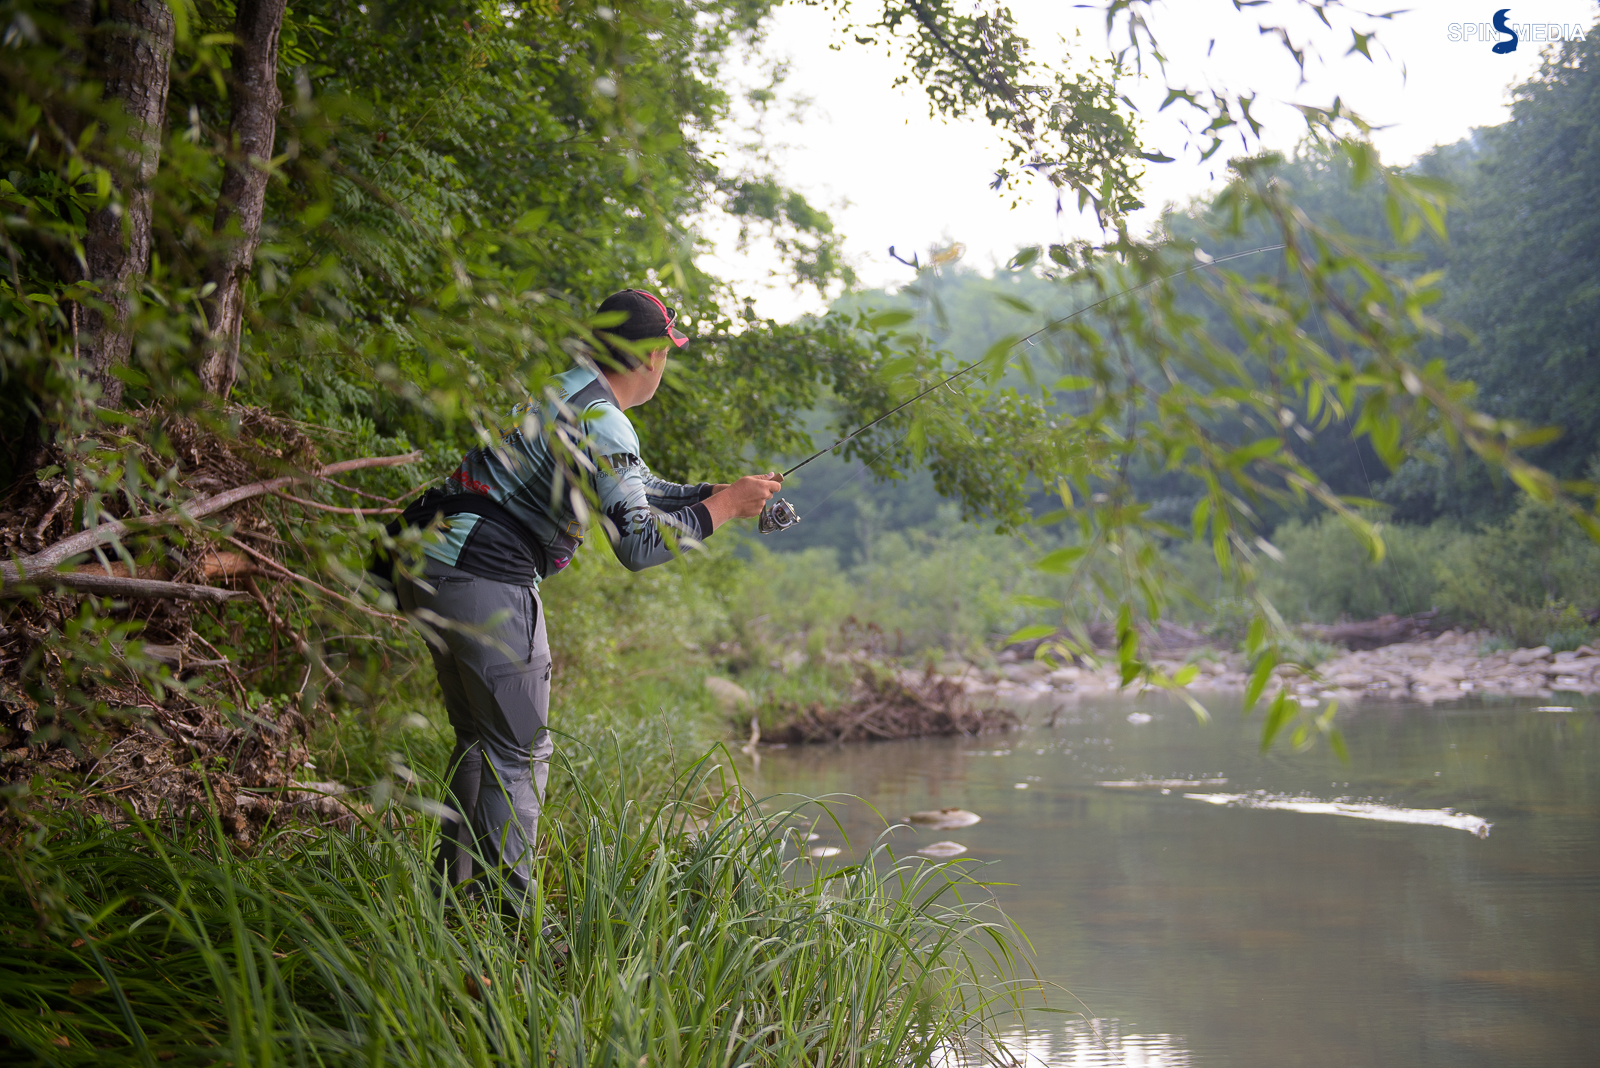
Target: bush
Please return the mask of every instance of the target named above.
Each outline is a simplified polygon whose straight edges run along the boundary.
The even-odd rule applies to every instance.
[[[1535,646],[1553,638],[1572,648],[1595,634],[1583,614],[1600,606],[1600,548],[1574,523],[1552,507],[1527,499],[1508,521],[1454,541],[1442,551],[1437,565],[1440,604],[1463,622],[1503,632],[1520,645]]]
[[[1017,594],[1060,596],[1063,580],[1037,572],[1031,565],[1041,552],[1020,538],[993,534],[959,522],[950,508],[940,529],[884,533],[875,538],[863,562],[842,568],[835,550],[815,548],[795,553],[774,553],[756,544],[740,594],[732,607],[735,631],[747,650],[768,650],[751,662],[764,667],[774,650],[802,648],[813,655],[846,641],[841,625],[853,629],[847,640],[887,656],[915,660],[933,652],[981,656],[992,637],[1053,615],[1016,605]]]
[[[1262,562],[1261,590],[1284,617],[1292,621],[1332,622],[1342,619],[1369,619],[1388,613],[1407,615],[1439,607],[1459,625],[1484,628],[1505,635],[1510,644],[1571,649],[1600,637],[1591,616],[1600,606],[1600,547],[1556,508],[1526,499],[1508,520],[1473,533],[1445,519],[1428,526],[1383,525],[1386,559],[1372,563],[1360,539],[1339,519],[1328,514],[1310,522],[1292,520],[1279,527],[1272,539],[1284,560]],[[1199,621],[1218,639],[1236,638],[1250,605],[1221,595],[1205,601]],[[1169,552],[1176,566],[1203,597],[1217,585],[1216,569],[1205,547],[1187,543]]]
[[[1287,619],[1321,622],[1373,618],[1388,613],[1408,615],[1440,606],[1442,581],[1437,566],[1440,556],[1470,537],[1446,521],[1427,526],[1384,525],[1381,530],[1386,549],[1385,559],[1374,565],[1363,542],[1336,516],[1326,515],[1310,522],[1292,520],[1280,526],[1271,539],[1284,556],[1283,562],[1268,562],[1263,569],[1262,590]]]

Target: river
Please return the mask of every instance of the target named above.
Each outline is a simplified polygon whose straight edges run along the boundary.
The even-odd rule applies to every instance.
[[[753,784],[757,793],[856,794],[836,807],[849,841],[824,820],[815,846],[841,849],[828,864],[857,859],[884,828],[883,818],[954,805],[981,814],[981,823],[955,830],[901,829],[891,839],[902,854],[945,840],[968,847],[960,861],[980,863],[1000,906],[1026,931],[1051,1012],[1031,1011],[1011,1025],[1006,1042],[1028,1065],[1267,1068],[1590,1066],[1600,1063],[1600,725],[1592,709],[1552,712],[1532,703],[1427,710],[1396,705],[1341,715],[1351,761],[1343,765],[1328,749],[1259,751],[1259,723],[1220,709],[1208,726],[1180,705],[1114,700],[1061,711],[1054,724],[1007,735],[764,751]]]

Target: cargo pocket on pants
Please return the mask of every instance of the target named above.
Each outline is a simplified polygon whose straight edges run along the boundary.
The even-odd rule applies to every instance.
[[[519,749],[530,750],[540,730],[547,726],[551,673],[551,659],[548,654],[534,657],[531,662],[495,665],[486,672],[486,681],[492,694],[504,736],[513,741]]]

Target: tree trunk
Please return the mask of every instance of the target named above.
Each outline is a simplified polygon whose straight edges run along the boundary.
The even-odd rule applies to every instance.
[[[132,342],[128,326],[132,288],[149,267],[152,239],[153,183],[160,163],[175,29],[173,14],[164,0],[109,0],[96,6],[94,23],[85,41],[89,74],[104,85],[104,98],[119,100],[130,117],[127,147],[121,152],[115,180],[120,199],[89,217],[85,245],[87,278],[99,285],[105,309],[86,308],[81,350],[102,390],[102,404],[115,407],[121,404],[122,382],[113,372],[127,361]]]
[[[229,152],[213,224],[217,247],[207,267],[206,280],[216,287],[203,302],[208,326],[200,377],[206,391],[225,399],[237,381],[245,286],[257,248],[276,130],[276,117],[282,102],[276,78],[280,31],[287,0],[239,0],[231,72],[232,107]]]

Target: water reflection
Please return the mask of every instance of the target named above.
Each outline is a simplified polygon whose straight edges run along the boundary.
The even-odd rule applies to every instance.
[[[1015,1030],[1003,1035],[1004,1051],[1025,1068],[1186,1068],[1194,1062],[1180,1039],[1172,1035],[1122,1033],[1121,1021],[1097,1019],[1084,1023],[1071,1023],[1058,1030]]]
[[[1203,793],[1184,793],[1185,799],[1226,806],[1290,811],[1308,814],[1331,815],[1396,823],[1453,828],[1467,831],[1481,838],[1488,837],[1492,824],[1478,816],[1456,812],[1452,809],[1412,809],[1368,801],[1353,801],[1341,799],[1326,801],[1305,797],[1290,797],[1258,791],[1249,794]]]
[[[819,843],[841,847],[840,863],[858,858],[885,825],[919,811],[957,808],[979,813],[983,822],[956,829],[900,828],[890,838],[902,856],[945,840],[968,849],[955,863],[979,863],[1000,904],[1025,927],[1036,951],[1032,964],[1044,979],[1072,991],[1048,996],[1050,1007],[1089,1014],[1117,1040],[1110,1043],[1072,1016],[1032,1013],[1014,1039],[1035,1065],[1191,1064],[1197,1066],[1592,1065],[1600,1037],[1600,726],[1584,708],[1566,715],[1511,708],[1368,710],[1343,722],[1353,760],[1343,766],[1326,751],[1258,753],[1258,725],[1221,714],[1206,728],[1182,708],[1121,702],[1062,716],[1056,726],[998,739],[936,740],[768,753],[757,778],[761,792],[854,793],[870,803],[844,802],[835,811],[849,843],[831,821],[818,822]],[[1470,820],[1493,824],[1492,838],[1456,833]],[[1153,717],[1148,724],[1129,724],[1130,709]]]

